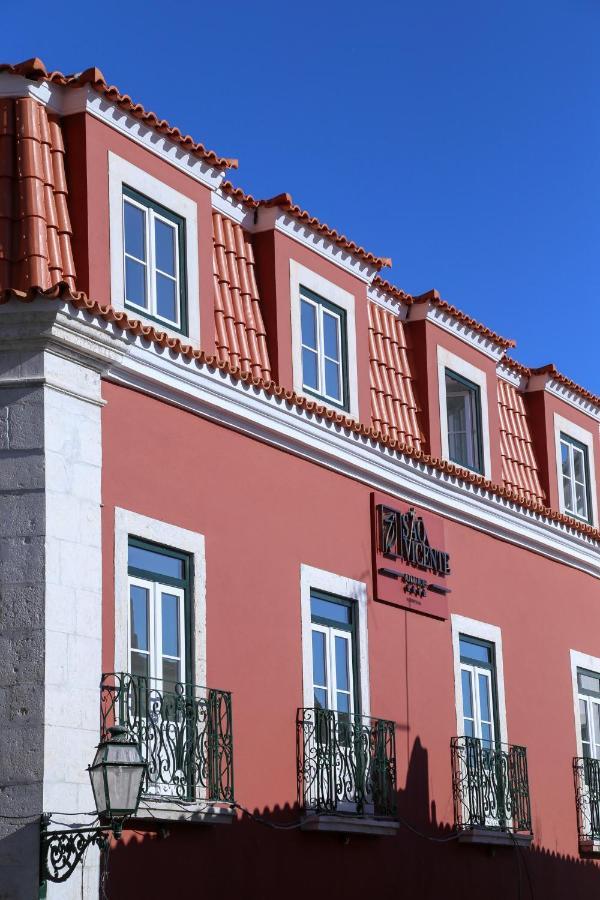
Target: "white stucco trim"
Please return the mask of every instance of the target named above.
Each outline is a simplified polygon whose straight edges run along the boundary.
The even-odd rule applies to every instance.
[[[123,227],[122,198],[124,184],[136,190],[185,219],[186,283],[188,330],[186,337],[196,344],[200,344],[200,304],[199,289],[197,204],[190,198],[175,190],[138,167],[109,151],[108,155],[109,187],[111,301],[114,308],[128,313],[132,317],[144,318],[143,311],[126,309],[124,299],[123,243]],[[148,319],[147,323],[176,337],[181,337],[181,333],[169,328],[167,324]]]
[[[570,654],[571,673],[572,681],[574,719],[577,750],[577,756],[582,758],[583,754],[579,713],[579,703],[578,696],[579,692],[577,680],[577,669],[582,668],[600,675],[600,658],[596,657],[571,649]]]
[[[350,417],[359,418],[355,309],[355,299],[354,295],[290,258],[290,283],[293,385],[297,393],[304,394],[302,374],[300,286],[304,286],[345,311],[346,315],[348,383],[348,410]],[[327,401],[319,399],[318,402],[328,407]],[[332,409],[340,410],[336,407],[331,405]]]
[[[311,589],[318,590],[343,598],[354,600],[357,614],[357,638],[358,644],[357,653],[358,659],[361,712],[364,716],[370,716],[370,694],[367,611],[367,587],[364,583],[301,563],[300,574],[302,657],[303,673],[303,705],[309,709],[314,706],[313,688],[311,620],[310,597]]]
[[[437,351],[439,403],[442,453],[444,459],[449,460],[449,449],[446,400],[445,369],[449,369],[477,385],[480,390],[482,441],[484,471],[482,473],[487,479],[491,479],[491,461],[488,405],[487,380],[485,372],[439,345]]]
[[[130,536],[139,537],[190,554],[193,560],[193,580],[191,588],[193,682],[202,686],[206,685],[206,581],[205,538],[201,534],[117,507],[115,507],[115,520],[114,582],[115,602],[115,671],[128,671],[128,618],[129,614],[128,581],[128,540]]]
[[[587,450],[589,486],[589,491],[592,508],[592,525],[598,525],[598,499],[595,470],[594,447],[594,438],[592,433],[558,414],[554,412],[554,430],[555,460],[557,476],[560,510],[566,514],[577,518],[573,513],[565,509],[564,491],[562,477],[560,434],[563,433],[584,445]]]
[[[452,613],[451,618],[454,676],[456,717],[457,725],[457,736],[462,736],[463,732],[462,712],[463,708],[462,689],[462,682],[460,670],[460,655],[459,638],[461,634],[483,640],[493,644],[495,648],[498,711],[500,734],[500,740],[504,743],[508,743],[508,737],[504,682],[504,675],[501,628],[496,626]]]

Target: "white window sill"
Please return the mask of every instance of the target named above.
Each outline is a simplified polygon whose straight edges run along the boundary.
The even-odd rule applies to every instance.
[[[393,836],[399,831],[399,824],[396,820],[388,818],[379,818],[372,816],[321,814],[306,814],[301,821],[301,830],[305,831],[334,832],[348,834],[362,834],[376,836]]]
[[[197,803],[174,802],[168,800],[162,801],[151,798],[146,799],[142,798],[135,820],[145,821],[174,822],[196,824],[231,824],[235,816],[235,810],[229,804],[217,804],[209,802]]]
[[[485,844],[495,846],[517,846],[525,849],[531,845],[533,838],[533,834],[516,834],[489,828],[473,828],[468,830],[460,831],[458,839],[459,843]]]

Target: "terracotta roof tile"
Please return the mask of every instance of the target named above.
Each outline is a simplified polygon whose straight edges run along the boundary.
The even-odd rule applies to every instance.
[[[254,376],[270,380],[270,367],[260,301],[255,277],[253,249],[250,238],[239,225],[217,211],[213,211],[213,257],[215,288],[214,306],[215,312],[216,343],[218,358],[244,373],[249,372]]]
[[[17,64],[0,64],[0,71],[22,76],[34,81],[46,81],[66,87],[77,88],[88,85],[99,93],[134,117],[141,120],[147,125],[182,146],[189,153],[204,160],[216,168],[237,168],[239,161],[219,156],[188,135],[183,135],[179,129],[172,126],[165,120],[158,117],[155,113],[147,111],[142,105],[133,101],[127,94],[123,94],[114,86],[108,85],[101,71],[94,66],[80,73],[67,75],[57,71],[49,72],[40,58],[33,58]]]
[[[371,384],[371,412],[373,427],[383,435],[417,450],[421,450],[421,434],[417,422],[417,413],[402,321],[391,313],[370,301],[368,305],[369,319],[369,341]]]
[[[253,376],[250,372],[242,373],[239,368],[233,368],[228,361],[219,359],[161,330],[131,318],[125,313],[90,299],[82,292],[73,291],[63,284],[42,293],[49,301],[65,301],[106,321],[113,322],[115,326],[188,358],[196,360],[198,364],[221,369],[233,377],[261,388],[267,394],[281,398],[291,405],[311,413],[320,418],[338,423],[349,433],[359,434],[396,453],[416,460],[434,471],[442,472],[482,488],[492,494],[518,504],[546,518],[560,523],[600,544],[600,529],[544,506],[540,500],[526,499],[511,487],[496,484],[479,475],[448,462],[431,456],[418,449],[384,435],[372,425],[368,426],[283,387],[270,380]],[[5,303],[12,299],[30,303],[39,297],[41,291],[34,289],[24,292],[11,289],[0,291],[0,302]]]
[[[376,275],[372,282],[373,286],[385,292],[398,300],[407,304],[411,304],[415,301],[413,297],[400,288],[383,279],[380,275]]]
[[[564,375],[557,370],[554,364],[550,363],[541,367],[530,369],[531,375],[545,374],[549,374],[552,378],[598,407],[600,407],[600,397],[587,390]]]
[[[11,288],[25,292],[35,287],[45,290],[65,282],[72,290],[75,286],[75,271],[71,246],[71,227],[67,205],[67,191],[64,163],[64,147],[59,122],[48,116],[46,108],[31,98],[18,99],[0,99],[0,291]]]
[[[513,385],[500,378],[498,378],[498,393],[503,481],[506,486],[517,492],[522,499],[543,502],[545,495],[540,483],[537,464],[534,453],[523,397]]]
[[[514,340],[502,337],[449,303],[441,299],[437,291],[432,290],[413,298],[415,303],[424,303],[429,302],[446,312],[467,326],[505,349],[516,345]]]
[[[363,248],[336,230],[325,224],[294,203],[289,193],[283,193],[269,199],[257,199],[238,188],[228,181],[224,181],[221,185],[221,189],[238,201],[253,209],[278,207],[308,227],[317,232],[341,248],[364,260],[378,269],[391,266],[392,262],[389,258],[378,257]]]

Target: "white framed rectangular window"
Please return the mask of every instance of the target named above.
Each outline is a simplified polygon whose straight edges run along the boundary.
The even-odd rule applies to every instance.
[[[455,696],[457,735],[477,738],[485,742],[499,741],[504,744],[508,743],[501,630],[496,626],[452,613],[451,621],[454,663]]]
[[[290,283],[293,381],[296,393],[315,398],[331,408],[347,411],[353,418],[358,418],[358,386],[354,295],[294,260],[290,260]]]
[[[437,350],[439,407],[442,458],[491,479],[491,453],[490,448],[487,379],[485,372],[439,345]]]
[[[593,525],[598,522],[594,453],[594,441],[592,433],[561,416],[554,413],[554,424],[559,503],[561,512]]]
[[[125,307],[137,311],[143,311],[146,316],[177,329],[183,333],[187,332],[187,307],[185,285],[185,223],[184,219],[128,187],[123,186],[123,254]]]
[[[186,335],[197,346],[200,342],[200,325],[197,205],[194,200],[113,153],[109,151],[109,203],[110,227],[111,302],[114,308],[128,312],[174,336]]]
[[[302,361],[302,381],[303,391],[345,408],[347,404],[347,352],[346,315],[344,310],[329,303],[317,294],[302,286],[300,286]]]

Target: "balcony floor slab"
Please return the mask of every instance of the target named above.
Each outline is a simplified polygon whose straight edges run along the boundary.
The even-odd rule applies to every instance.
[[[231,824],[235,816],[235,810],[227,804],[221,805],[208,802],[191,803],[155,800],[154,798],[142,798],[137,814],[135,818],[141,821],[170,822],[211,825],[216,824]]]
[[[460,831],[458,839],[459,843],[484,844],[495,846],[518,846],[524,848],[529,847],[533,839],[533,834],[515,834],[490,828],[473,828],[468,830]]]
[[[360,834],[376,836],[394,836],[399,829],[399,824],[395,819],[369,816],[323,814],[305,814],[301,822],[301,830],[317,832],[334,832],[346,834]]]

